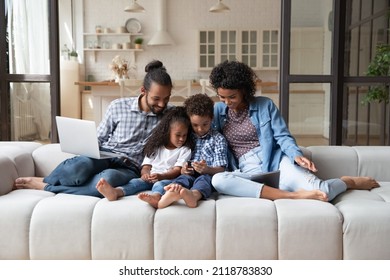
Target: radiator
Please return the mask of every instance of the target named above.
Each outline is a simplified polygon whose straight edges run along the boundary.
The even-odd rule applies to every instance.
[[[31,141],[37,139],[37,129],[34,120],[33,111],[31,101],[32,100],[22,101],[17,98],[12,98],[11,122],[11,126],[12,140],[21,141]]]

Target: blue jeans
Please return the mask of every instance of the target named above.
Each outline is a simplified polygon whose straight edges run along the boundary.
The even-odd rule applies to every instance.
[[[51,192],[94,196],[102,198],[103,197],[96,188],[98,182],[102,177],[111,185],[114,187],[125,184],[133,178],[139,177],[139,171],[137,167],[130,163],[125,163],[122,158],[94,159],[83,156],[77,156],[64,161],[55,168],[50,175],[44,178],[43,182],[47,183],[44,189]]]
[[[184,187],[191,190],[197,190],[201,193],[203,198],[205,199],[209,198],[211,194],[214,189],[211,183],[211,180],[212,176],[207,174],[196,176],[185,175],[183,174],[176,178],[173,182],[174,183],[179,184]]]
[[[260,198],[263,184],[259,183],[234,175],[235,172],[241,172],[251,174],[259,173],[263,172],[261,166],[261,148],[257,147],[239,158],[239,166],[240,170],[232,172],[226,172],[218,173],[213,176],[212,183],[216,190],[220,193],[236,196],[247,197],[251,197]],[[280,163],[280,176],[279,189],[292,192],[300,189],[311,190],[320,190],[327,194],[329,202],[339,194],[346,191],[347,187],[345,183],[340,179],[321,180],[308,170],[292,163],[287,156],[283,156]]]
[[[152,190],[153,193],[160,193],[162,196],[165,192],[164,187],[172,182],[172,180],[162,180],[155,183],[150,183],[145,181],[140,178],[134,178],[124,185],[119,186],[123,190],[124,196],[127,196],[135,194],[139,192],[148,190]]]

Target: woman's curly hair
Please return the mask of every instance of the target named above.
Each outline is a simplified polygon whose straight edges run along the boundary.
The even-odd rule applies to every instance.
[[[186,113],[186,110],[181,106],[177,106],[179,107],[174,107],[165,112],[164,115],[158,125],[153,129],[151,134],[146,143],[143,150],[144,155],[150,157],[154,155],[158,149],[169,144],[170,138],[171,125],[177,122],[183,123],[188,128],[188,132],[186,141],[183,146],[186,146],[191,149],[193,148],[193,142],[190,136],[191,129],[191,124],[189,118]]]
[[[201,93],[198,93],[187,98],[184,102],[184,109],[185,107],[187,113],[190,117],[194,115],[201,116],[207,116],[211,118],[212,119],[213,118],[214,110],[214,103],[212,99],[205,94]]]
[[[247,65],[241,62],[235,61],[230,61],[226,60],[213,68],[209,77],[210,83],[215,90],[219,88],[237,90],[242,91],[244,99],[248,103],[252,101],[255,95],[256,91],[256,84],[257,76],[253,70]]]

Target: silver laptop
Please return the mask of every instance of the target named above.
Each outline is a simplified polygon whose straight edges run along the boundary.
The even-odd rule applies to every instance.
[[[77,155],[81,155],[97,159],[117,157],[121,156],[120,154],[112,153],[113,152],[100,151],[98,143],[96,125],[94,121],[84,120],[65,117],[56,116],[56,120],[57,126],[61,149],[64,153],[65,152]]]
[[[279,188],[280,171],[278,170],[276,171],[268,172],[256,174],[251,174],[239,172],[230,172],[233,174],[237,176],[261,183],[274,188]]]

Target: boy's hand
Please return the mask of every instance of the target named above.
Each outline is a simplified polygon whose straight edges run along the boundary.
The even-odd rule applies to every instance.
[[[187,161],[185,165],[183,166],[182,171],[181,173],[187,175],[193,175],[194,173],[194,169],[192,165],[192,162],[191,161]]]
[[[202,160],[198,162],[192,162],[192,165],[195,171],[196,171],[200,174],[207,174],[208,167],[206,161],[204,160]]]

